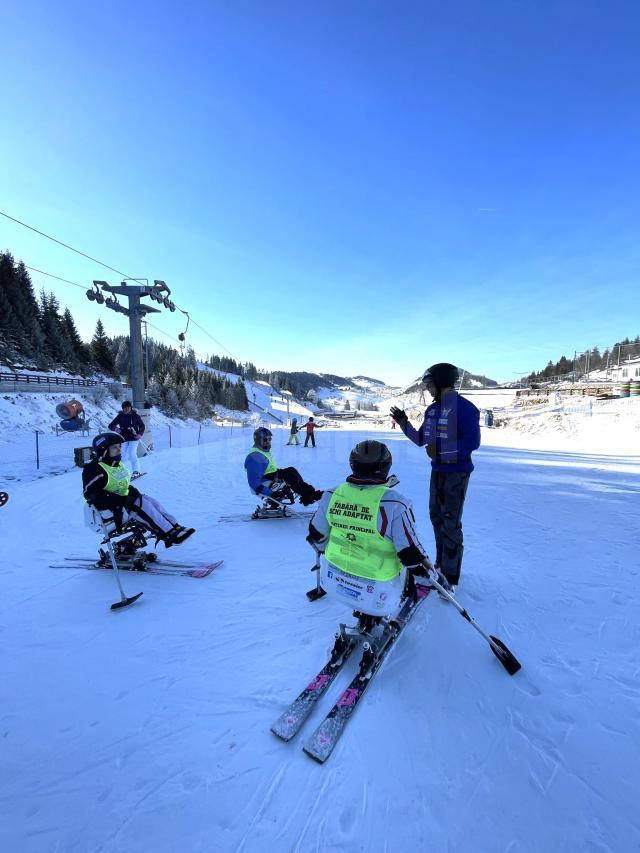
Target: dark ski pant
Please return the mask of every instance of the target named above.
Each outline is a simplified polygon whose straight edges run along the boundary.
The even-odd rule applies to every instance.
[[[440,472],[432,471],[430,480],[429,513],[434,532],[436,545],[436,560],[443,574],[450,583],[457,584],[459,580],[463,553],[463,535],[461,521],[470,474],[461,472]]]
[[[305,482],[295,467],[288,467],[283,469],[278,469],[276,472],[265,479],[270,480],[277,480],[285,482],[293,491],[296,494],[301,498],[302,502],[313,502],[316,491],[313,486]]]
[[[304,447],[307,447],[308,445],[309,440],[311,440],[312,448],[316,446],[314,433],[313,431],[307,433],[305,439]]]

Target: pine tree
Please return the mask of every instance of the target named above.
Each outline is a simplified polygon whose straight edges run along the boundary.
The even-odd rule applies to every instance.
[[[16,293],[16,273],[13,258],[9,252],[0,254],[0,355],[5,361],[10,363],[21,358],[22,354],[21,340],[23,329],[14,306]]]
[[[59,312],[60,307],[57,299],[53,293],[47,293],[43,290],[41,294],[41,306],[42,328],[47,342],[47,346],[55,366],[68,368],[73,370],[78,365],[76,361],[72,347],[65,335],[62,318]]]
[[[125,377],[125,381],[130,381],[130,365],[129,340],[129,336],[119,336],[113,341],[116,345],[114,359],[114,373],[119,377]],[[151,343],[147,341],[147,346]]]
[[[20,260],[16,269],[16,279],[19,297],[15,309],[23,329],[23,337],[25,349],[38,364],[43,358],[46,362],[48,346],[42,325],[42,318],[40,308],[34,292],[32,282],[24,263]]]
[[[105,374],[110,376],[114,376],[114,365],[108,339],[105,333],[103,325],[100,319],[98,319],[91,345],[91,352],[93,360],[97,368]]]
[[[69,308],[66,306],[62,318],[62,325],[63,331],[71,347],[79,372],[82,373],[87,373],[87,364],[90,359],[90,352],[89,348],[82,340],[79,334],[73,317]]]

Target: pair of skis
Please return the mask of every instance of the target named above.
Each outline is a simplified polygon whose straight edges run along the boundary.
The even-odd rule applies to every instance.
[[[224,560],[220,560],[194,567],[186,563],[162,560],[162,562],[150,562],[139,568],[132,564],[118,563],[118,569],[137,572],[142,574],[179,576],[197,578],[203,578],[207,577],[222,564]],[[49,567],[56,568],[88,569],[86,570],[103,569],[112,570],[112,566],[88,558],[66,557],[67,564],[56,564]]]
[[[282,515],[267,517],[258,517],[251,514],[240,514],[220,516],[217,521],[224,523],[247,522],[259,520],[268,521],[274,521],[286,519],[306,519],[310,520],[314,515],[314,511],[299,511],[288,511],[286,515]]]
[[[303,746],[303,751],[321,764],[325,762],[335,747],[366,690],[407,625],[432,590],[428,587],[416,585],[416,598],[407,598],[394,620],[385,627],[380,644],[374,651],[367,641],[363,646],[363,654],[358,672],[330,710],[324,719]],[[345,639],[342,647],[335,648],[330,659],[271,727],[271,731],[283,741],[290,741],[299,731],[314,709],[318,702],[336,678],[358,645],[358,639],[350,635]]]

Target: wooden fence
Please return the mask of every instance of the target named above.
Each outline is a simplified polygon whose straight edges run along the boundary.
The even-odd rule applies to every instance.
[[[54,376],[47,374],[26,374],[6,372],[0,372],[0,387],[4,390],[50,391],[65,388],[70,389],[95,386],[101,383],[93,379],[80,379]]]

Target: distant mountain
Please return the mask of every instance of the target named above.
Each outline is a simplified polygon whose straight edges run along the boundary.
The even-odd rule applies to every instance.
[[[457,390],[481,388],[497,387],[499,383],[483,375],[479,375],[473,374],[463,369],[460,369],[463,376],[463,381]],[[420,390],[422,386],[421,379],[418,379],[411,385],[405,389],[404,393],[412,393]]]
[[[387,384],[380,380],[379,380],[366,376],[359,375],[352,378],[355,381],[360,381],[368,383],[375,385],[379,385],[383,386]]]
[[[275,371],[260,376],[280,391],[288,391],[301,401],[311,401],[319,408],[340,410],[347,409],[360,409],[366,411],[375,411],[380,403],[398,394],[401,389],[388,387],[383,381],[364,376],[348,377],[331,374],[318,374],[306,372]]]

